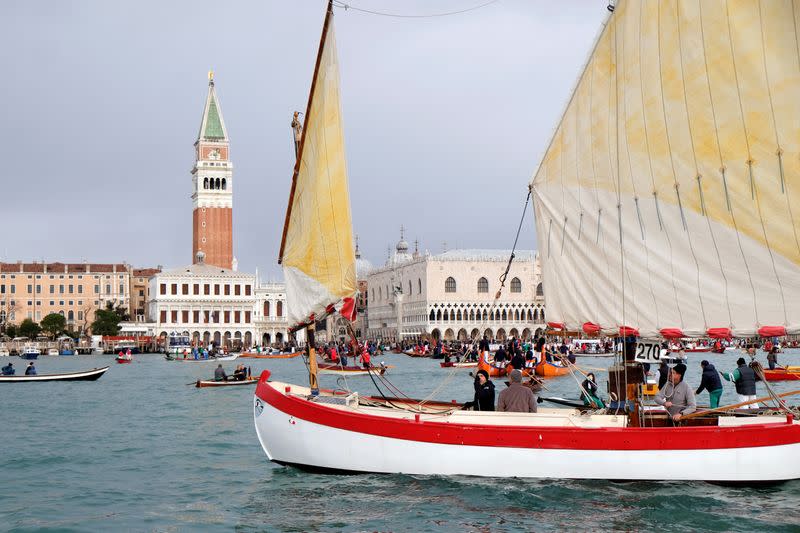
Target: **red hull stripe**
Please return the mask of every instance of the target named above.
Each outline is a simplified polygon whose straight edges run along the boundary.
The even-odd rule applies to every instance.
[[[265,371],[261,376],[255,395],[276,409],[290,416],[320,425],[369,435],[420,442],[456,445],[548,449],[593,450],[694,450],[774,446],[800,443],[800,425],[781,423],[735,427],[628,428],[600,428],[594,429],[555,427],[524,428],[513,426],[489,426],[392,419],[344,411],[281,393],[267,383],[269,372]]]

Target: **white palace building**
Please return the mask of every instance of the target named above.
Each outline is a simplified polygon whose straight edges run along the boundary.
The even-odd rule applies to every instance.
[[[512,336],[525,339],[545,330],[545,310],[539,258],[535,251],[517,251],[500,298],[495,303],[495,296],[500,286],[500,276],[505,272],[511,250],[481,250],[471,249],[451,250],[438,255],[408,253],[408,243],[401,237],[395,252],[385,266],[371,271],[367,278],[368,302],[368,336],[393,341],[409,340],[426,337],[448,340],[464,340],[480,338],[484,335],[491,339],[502,340]]]

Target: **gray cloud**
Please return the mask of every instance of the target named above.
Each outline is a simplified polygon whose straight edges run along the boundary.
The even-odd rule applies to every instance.
[[[234,219],[235,251],[242,269],[280,277],[276,259],[293,164],[289,127],[292,110],[304,110],[323,17],[324,1],[181,2],[25,1],[5,2],[0,42],[4,72],[0,93],[4,108],[0,140],[4,162],[1,257],[5,260],[24,259],[114,261],[126,260],[138,266],[186,264],[191,261],[191,164],[206,91],[206,70],[214,69],[235,167]],[[404,223],[409,241],[419,237],[422,247],[438,253],[444,240],[451,247],[510,247],[529,182],[605,14],[605,2],[505,0],[465,15],[427,19],[396,19],[335,10],[354,224],[365,257],[380,263]],[[352,4],[382,11],[429,13],[473,5],[468,0],[426,1],[353,0]],[[521,242],[526,249],[536,246],[532,220],[528,217]]]

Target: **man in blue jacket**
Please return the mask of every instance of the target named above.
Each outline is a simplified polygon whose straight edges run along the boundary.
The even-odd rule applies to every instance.
[[[33,362],[30,362],[28,367],[26,369],[25,375],[37,375],[37,371],[35,367]]]
[[[6,366],[2,367],[2,375],[14,375],[15,373],[15,369],[13,368],[13,364],[9,362]]]
[[[719,407],[720,399],[723,392],[723,388],[719,374],[714,365],[705,360],[701,361],[702,373],[701,382],[694,394],[698,395],[704,390],[708,390],[710,397],[710,408],[713,409]]]

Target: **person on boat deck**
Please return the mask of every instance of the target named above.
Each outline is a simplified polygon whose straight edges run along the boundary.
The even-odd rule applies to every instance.
[[[367,369],[371,367],[371,357],[368,350],[366,350],[366,348],[362,350],[360,357],[360,361],[362,364],[363,368]]]
[[[495,388],[493,383],[489,378],[488,373],[484,370],[479,370],[476,374],[474,382],[474,390],[475,390],[473,402],[468,402],[465,407],[470,406],[477,411],[495,411]]]
[[[536,366],[536,362],[533,355],[533,351],[529,349],[528,349],[525,356],[525,361],[524,366],[529,369],[534,367]]]
[[[498,397],[497,410],[503,412],[514,412],[533,413],[537,412],[537,400],[532,390],[522,384],[522,374],[521,370],[513,369],[510,375],[510,382],[509,387],[501,391]]]
[[[28,367],[26,368],[25,375],[37,375],[37,371],[35,367],[33,362],[30,362]]]
[[[335,346],[332,346],[330,349],[329,357],[331,361],[335,363],[339,361],[339,356],[338,354]]]
[[[767,355],[767,359],[768,365],[770,370],[774,370],[777,365],[777,359],[778,347],[774,345],[771,345]]]
[[[687,367],[681,363],[674,366],[669,375],[669,381],[664,387],[660,389],[655,398],[655,403],[664,406],[674,421],[679,421],[683,415],[687,415],[696,411],[696,405],[694,393],[693,389],[683,380]]]
[[[737,361],[737,367],[732,373],[722,373],[722,376],[725,380],[734,382],[739,402],[745,402],[757,399],[756,392],[756,382],[759,378],[751,367],[748,366],[744,358],[740,357]],[[754,409],[758,408],[758,404],[754,403],[742,407],[749,409]]]
[[[14,375],[15,373],[15,368],[14,370],[13,365],[10,361],[6,366],[2,367],[2,375]]]
[[[522,370],[525,366],[525,360],[522,355],[520,351],[517,351],[511,359],[510,364],[514,369]]]
[[[241,365],[238,365],[233,374],[234,379],[237,381],[243,381],[245,380],[247,376],[247,372],[243,364],[239,364]]]
[[[222,366],[222,364],[218,364],[218,366],[216,370],[215,368],[214,379],[216,381],[227,381],[228,377],[225,372]]]
[[[598,408],[604,408],[605,406],[603,401],[597,396],[598,386],[595,380],[595,376],[593,373],[589,373],[586,378],[582,383],[581,388],[582,386],[581,395],[585,406],[592,406]]]
[[[710,408],[713,409],[719,407],[719,403],[723,392],[723,386],[719,374],[714,365],[705,360],[701,361],[702,373],[701,382],[694,394],[698,395],[704,390],[708,390],[710,397]]]
[[[499,368],[505,367],[507,356],[506,352],[502,344],[501,344],[498,350],[495,355],[494,360],[494,365]]]

